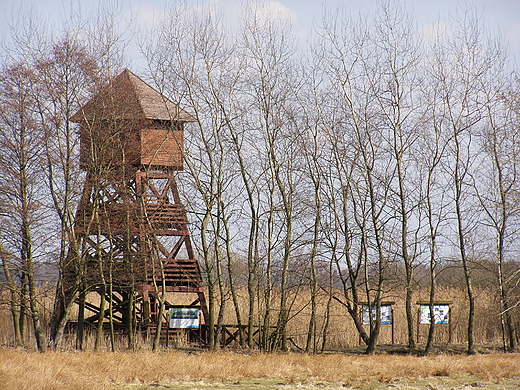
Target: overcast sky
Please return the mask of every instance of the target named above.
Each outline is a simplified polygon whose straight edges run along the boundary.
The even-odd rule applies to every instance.
[[[424,27],[439,20],[447,21],[450,17],[456,15],[457,9],[465,6],[474,7],[477,12],[481,13],[483,20],[488,28],[494,31],[500,31],[508,41],[511,53],[520,61],[520,0],[402,0],[407,10],[413,15],[419,28]],[[315,21],[319,22],[324,2],[330,10],[342,5],[354,16],[360,14],[373,13],[379,0],[259,0],[269,10],[291,20],[295,33],[300,37],[306,36],[311,30]],[[0,0],[0,32],[2,42],[8,38],[8,26],[16,17],[19,7],[34,7],[43,18],[47,19],[51,22],[61,16],[67,16],[71,10],[85,9],[91,6],[97,6],[101,0]],[[125,16],[133,15],[135,23],[146,23],[156,16],[161,14],[161,10],[165,8],[166,0],[119,0]],[[191,0],[186,3],[195,6],[205,6],[212,5],[222,12],[229,24],[234,25],[242,0]]]

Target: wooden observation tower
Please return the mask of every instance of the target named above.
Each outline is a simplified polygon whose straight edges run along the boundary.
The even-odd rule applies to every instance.
[[[119,327],[146,330],[153,328],[157,320],[158,302],[166,296],[182,297],[184,305],[199,306],[206,319],[207,311],[199,264],[194,256],[187,224],[187,215],[178,193],[174,173],[183,169],[183,127],[185,123],[194,122],[194,118],[130,71],[125,69],[71,118],[80,125],[80,167],[87,172],[82,197],[76,213],[73,243],[70,248],[63,278],[62,298],[64,307],[67,297],[79,291],[78,308],[78,325],[98,323],[110,319]],[[96,299],[89,299],[93,292],[100,294]],[[165,306],[177,304],[168,300]]]

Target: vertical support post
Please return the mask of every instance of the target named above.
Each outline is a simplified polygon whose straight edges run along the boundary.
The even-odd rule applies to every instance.
[[[166,327],[166,347],[169,348],[169,337],[170,333],[169,324],[167,324]],[[162,322],[162,319],[161,320]]]
[[[420,338],[420,305],[419,305],[417,313],[417,344],[419,344]]]
[[[150,300],[149,287],[150,286],[142,284],[144,285],[140,285],[138,289],[140,294],[142,295],[142,304],[141,325],[144,327],[148,327],[150,323],[150,313],[151,315]]]
[[[451,344],[452,342],[452,308],[449,306],[448,305],[449,309],[448,321],[449,331],[449,337],[448,344]]]
[[[358,337],[359,335],[358,339],[359,339],[358,345],[362,345],[362,338],[360,333],[358,331]],[[360,316],[360,320],[361,326],[363,326],[362,313],[362,309],[359,315]]]
[[[390,305],[391,317],[391,342],[393,346],[395,343],[395,335],[394,318],[394,312],[393,305]]]

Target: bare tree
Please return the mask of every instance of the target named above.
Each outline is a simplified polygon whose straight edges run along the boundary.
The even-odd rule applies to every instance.
[[[377,101],[373,95],[373,91],[382,76],[381,68],[373,54],[376,49],[370,42],[371,34],[368,23],[362,20],[355,22],[342,23],[341,12],[326,20],[322,34],[325,51],[322,55],[325,60],[333,106],[335,125],[328,125],[338,134],[330,140],[334,143],[335,156],[338,166],[337,175],[343,213],[346,243],[344,255],[348,272],[343,280],[346,293],[350,291],[355,297],[347,307],[363,340],[367,343],[367,353],[374,353],[380,328],[379,313],[383,296],[387,265],[392,255],[388,250],[389,234],[385,232],[386,220],[390,218],[388,206],[390,199],[390,185],[393,181],[395,172],[391,167],[385,144],[385,127],[381,125]],[[368,306],[377,312],[375,321],[370,315],[370,334],[366,333],[359,318],[359,297],[362,292],[368,302]],[[355,248],[352,240],[355,236],[358,242]]]
[[[308,209],[309,225],[308,229],[311,234],[309,241],[309,266],[310,312],[305,351],[314,353],[318,352],[318,322],[317,305],[320,283],[318,273],[319,252],[323,238],[321,234],[322,225],[324,173],[324,161],[323,156],[326,152],[325,139],[323,132],[323,120],[322,116],[324,112],[322,105],[322,97],[320,93],[321,73],[319,66],[311,67],[305,77],[307,81],[302,89],[294,93],[299,104],[298,109],[299,113],[297,126],[300,130],[298,137],[301,144],[299,147],[305,162],[301,169],[310,182],[311,191],[308,196],[311,200]]]
[[[59,240],[58,269],[60,276],[58,281],[56,298],[61,296],[63,287],[62,280],[65,264],[72,241],[76,240],[73,227],[76,207],[84,178],[79,169],[79,139],[70,121],[71,117],[97,85],[96,64],[93,58],[89,56],[85,47],[76,39],[70,37],[53,45],[47,56],[41,59],[37,65],[39,92],[37,99],[41,126],[45,133],[46,172],[48,185],[48,191],[59,222]],[[60,309],[56,300],[52,321],[51,340],[55,348],[59,346],[68,315],[63,315],[59,324],[59,310],[64,309],[67,313],[70,309],[70,305]]]
[[[22,346],[22,333],[20,321],[20,315],[24,315],[20,311],[20,300],[19,289],[15,278],[17,274],[16,269],[13,268],[13,262],[10,253],[5,250],[3,244],[0,243],[0,257],[9,294],[9,303],[15,339],[14,341],[16,346]]]
[[[387,127],[384,138],[390,156],[392,167],[395,172],[395,189],[391,189],[395,196],[395,217],[400,231],[397,238],[397,247],[405,269],[405,303],[408,337],[408,347],[411,351],[415,346],[414,324],[415,319],[412,301],[414,286],[414,270],[417,260],[417,233],[420,229],[420,219],[416,218],[417,205],[419,201],[417,189],[419,181],[417,177],[413,156],[422,152],[415,145],[420,136],[418,130],[422,124],[425,110],[421,105],[424,100],[420,97],[421,87],[421,58],[420,43],[415,37],[415,28],[408,14],[397,5],[382,3],[377,17],[373,44],[379,55],[379,59],[367,71],[367,76],[370,80],[370,88],[381,109],[382,119],[382,126]],[[414,235],[412,229],[416,231]]]
[[[239,328],[242,323],[233,272],[232,233],[230,229],[230,219],[233,214],[231,199],[236,196],[231,185],[237,172],[233,167],[232,151],[228,145],[229,131],[234,125],[237,82],[240,68],[234,68],[233,46],[222,31],[221,22],[209,13],[199,15],[191,10],[179,6],[170,11],[171,24],[159,31],[163,41],[144,51],[151,67],[157,70],[151,71],[157,84],[162,91],[176,97],[180,104],[192,110],[197,121],[194,125],[187,127],[185,158],[188,173],[183,179],[186,201],[198,223],[196,247],[202,257],[208,291],[209,317],[209,341],[212,349],[218,347],[218,329],[222,324],[229,292],[231,296]],[[175,42],[166,45],[162,42]]]
[[[4,194],[9,196],[3,201],[11,206],[6,208],[9,214],[10,225],[12,229],[11,253],[17,252],[21,282],[22,304],[20,318],[24,317],[24,310],[30,310],[36,342],[39,351],[46,351],[46,342],[39,307],[35,265],[36,247],[39,239],[33,238],[37,231],[37,226],[44,218],[41,206],[42,202],[38,197],[43,182],[42,171],[43,145],[44,135],[37,124],[35,99],[35,71],[22,63],[15,63],[4,68],[1,83],[1,129],[0,140],[3,152],[0,170],[4,181],[10,184],[4,186]],[[26,291],[29,304],[29,308],[24,308],[24,303]]]
[[[265,171],[265,188],[268,188],[266,213],[267,217],[267,259],[266,270],[268,279],[265,299],[264,332],[267,332],[270,325],[271,293],[273,286],[273,272],[275,249],[273,240],[276,234],[280,239],[279,278],[277,289],[279,293],[278,317],[275,330],[269,335],[269,341],[262,346],[271,350],[280,348],[285,351],[287,347],[286,327],[289,320],[290,305],[289,298],[289,270],[294,241],[294,235],[296,180],[299,151],[292,141],[296,133],[291,127],[290,116],[294,115],[292,104],[294,100],[293,91],[297,91],[300,80],[292,59],[295,53],[294,43],[291,43],[289,25],[272,15],[266,15],[264,9],[251,7],[250,12],[245,14],[245,21],[241,35],[241,43],[248,63],[244,73],[245,81],[249,84],[252,112],[250,125],[256,128],[262,140],[260,152],[262,166]]]
[[[449,202],[446,195],[447,189],[442,176],[441,165],[444,160],[449,142],[449,136],[446,132],[443,125],[445,118],[442,110],[438,111],[442,104],[437,104],[442,94],[434,87],[434,83],[425,83],[423,95],[428,97],[430,115],[426,116],[420,129],[421,139],[418,143],[422,152],[417,156],[418,168],[421,175],[426,178],[421,187],[421,193],[422,203],[420,207],[424,212],[427,223],[425,238],[428,257],[429,279],[429,296],[430,318],[434,318],[434,306],[436,294],[437,278],[440,262],[438,246],[442,229],[447,227],[442,224],[447,219],[446,210]],[[435,327],[435,321],[430,321],[428,335],[424,354],[428,354],[433,346]]]
[[[482,83],[488,76],[491,65],[496,58],[494,53],[486,48],[484,32],[477,18],[467,10],[460,19],[452,40],[436,48],[434,53],[435,63],[434,68],[435,82],[443,97],[438,110],[444,117],[444,125],[450,133],[451,138],[448,157],[444,164],[446,176],[452,182],[453,210],[458,253],[464,274],[469,307],[467,332],[468,350],[469,355],[475,353],[474,337],[475,307],[475,298],[471,274],[471,255],[469,246],[471,235],[475,233],[475,223],[479,218],[479,212],[473,207],[475,194],[471,181],[472,172],[476,165],[475,136],[482,117],[482,108],[480,101],[482,94]]]
[[[476,193],[486,216],[484,223],[493,231],[493,247],[491,251],[496,264],[496,273],[500,304],[500,316],[503,338],[503,346],[505,351],[515,351],[517,347],[517,333],[511,310],[514,304],[511,299],[513,280],[507,272],[507,264],[512,256],[513,238],[518,232],[519,213],[517,173],[519,158],[519,149],[516,118],[511,106],[509,99],[512,84],[506,70],[504,53],[497,42],[495,57],[489,78],[482,80],[484,115],[486,123],[482,131],[482,154],[485,159],[483,169],[479,169],[479,174],[474,176]]]

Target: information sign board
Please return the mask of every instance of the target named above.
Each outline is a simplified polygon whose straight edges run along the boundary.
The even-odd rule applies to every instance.
[[[381,311],[380,320],[382,325],[392,324],[392,314],[391,305],[380,305]],[[362,305],[362,323],[367,326],[370,322],[369,313],[369,309],[368,305]],[[377,309],[374,305],[372,308],[372,318],[374,322],[376,319],[376,309]]]
[[[173,329],[185,329],[189,328],[194,329],[199,329],[199,308],[181,307],[177,307],[175,308],[169,308],[169,327]]]
[[[449,313],[450,309],[449,305],[445,304],[437,304],[433,306],[435,324],[449,324]],[[430,306],[426,304],[420,304],[420,315],[419,320],[420,324],[430,324],[431,320],[430,315]]]

